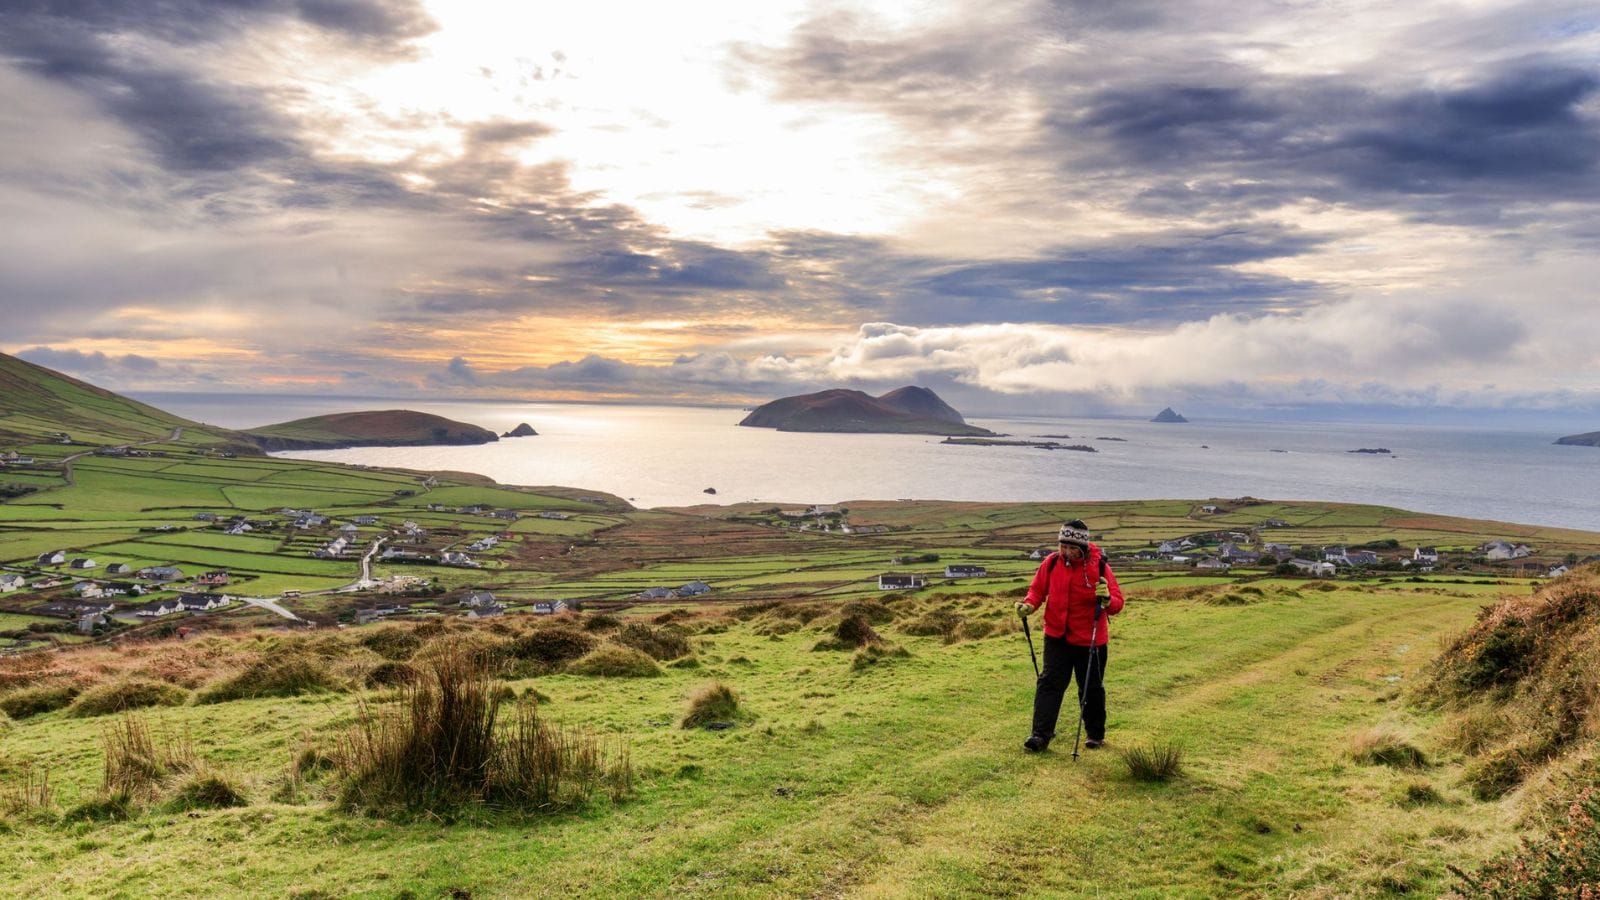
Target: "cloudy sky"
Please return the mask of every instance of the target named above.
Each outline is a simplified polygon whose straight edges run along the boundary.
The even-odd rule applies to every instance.
[[[1403,415],[1446,409],[1475,417],[1529,410],[1600,413],[1600,9],[1591,2],[1305,0],[835,3],[800,0],[564,3],[450,0],[10,0],[0,13],[0,349],[117,389],[743,402],[828,387],[932,386],[966,412],[1200,412],[1273,415],[1356,409]]]

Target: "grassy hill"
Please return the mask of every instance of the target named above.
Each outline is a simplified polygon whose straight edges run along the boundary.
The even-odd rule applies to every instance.
[[[57,452],[56,435],[64,432],[79,444],[118,444],[163,440],[181,430],[189,442],[226,442],[233,439],[230,432],[193,422],[70,377],[5,354],[0,354],[0,447],[38,448],[45,453]]]
[[[479,444],[497,441],[500,436],[486,429],[435,415],[407,410],[385,410],[341,413],[316,416],[279,424],[254,428],[247,431],[263,449],[271,451],[373,446],[458,445]]]

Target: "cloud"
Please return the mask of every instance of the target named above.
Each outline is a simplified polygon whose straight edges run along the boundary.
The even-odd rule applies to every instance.
[[[163,366],[158,360],[135,354],[126,354],[119,356],[109,356],[103,352],[97,351],[87,353],[74,349],[59,349],[43,346],[27,348],[17,353],[18,357],[44,367],[69,372],[92,374],[103,374],[129,373],[144,375],[160,370]]]

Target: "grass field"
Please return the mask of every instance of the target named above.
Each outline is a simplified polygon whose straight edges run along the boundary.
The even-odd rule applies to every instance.
[[[944,896],[1061,895],[1141,896],[1437,894],[1447,882],[1446,864],[1468,865],[1513,840],[1514,801],[1479,803],[1459,786],[1460,764],[1430,743],[1431,715],[1397,701],[1442,638],[1466,626],[1479,608],[1475,598],[1397,587],[1288,593],[1272,587],[1247,606],[1133,600],[1113,626],[1109,683],[1112,748],[1173,743],[1183,747],[1183,775],[1163,785],[1135,782],[1113,748],[1071,760],[1069,736],[1043,756],[1023,755],[1033,674],[1007,598],[970,596],[946,602],[962,616],[1003,628],[997,636],[951,644],[899,631],[929,601],[893,600],[898,617],[878,630],[911,655],[855,670],[848,653],[811,649],[834,618],[785,634],[765,634],[767,618],[724,622],[694,640],[699,666],[651,679],[600,679],[560,674],[512,684],[541,692],[547,715],[629,741],[640,778],[634,798],[526,824],[459,825],[352,818],[315,803],[270,800],[302,745],[329,745],[351,721],[358,698],[340,694],[171,709],[150,715],[162,730],[195,736],[198,755],[243,780],[248,807],[71,827],[25,825],[0,846],[8,893],[83,896],[229,892],[440,896],[459,889],[475,896]],[[2,740],[6,757],[46,767],[64,806],[99,783],[98,723],[55,713],[22,721]],[[677,728],[688,694],[712,678],[736,689],[750,718],[725,733]],[[1348,752],[1357,735],[1376,726],[1399,730],[1426,747],[1435,761],[1420,770],[1360,764]],[[1439,802],[1408,806],[1407,790],[1419,782],[1438,792]]]

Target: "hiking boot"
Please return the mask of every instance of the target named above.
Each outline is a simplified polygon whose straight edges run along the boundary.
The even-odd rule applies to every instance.
[[[1034,734],[1024,741],[1023,747],[1027,751],[1036,753],[1046,750],[1050,739]]]
[[[1084,745],[1086,749],[1098,749],[1102,747],[1105,742],[1103,738],[1098,739],[1094,738],[1090,738],[1085,741]]]

